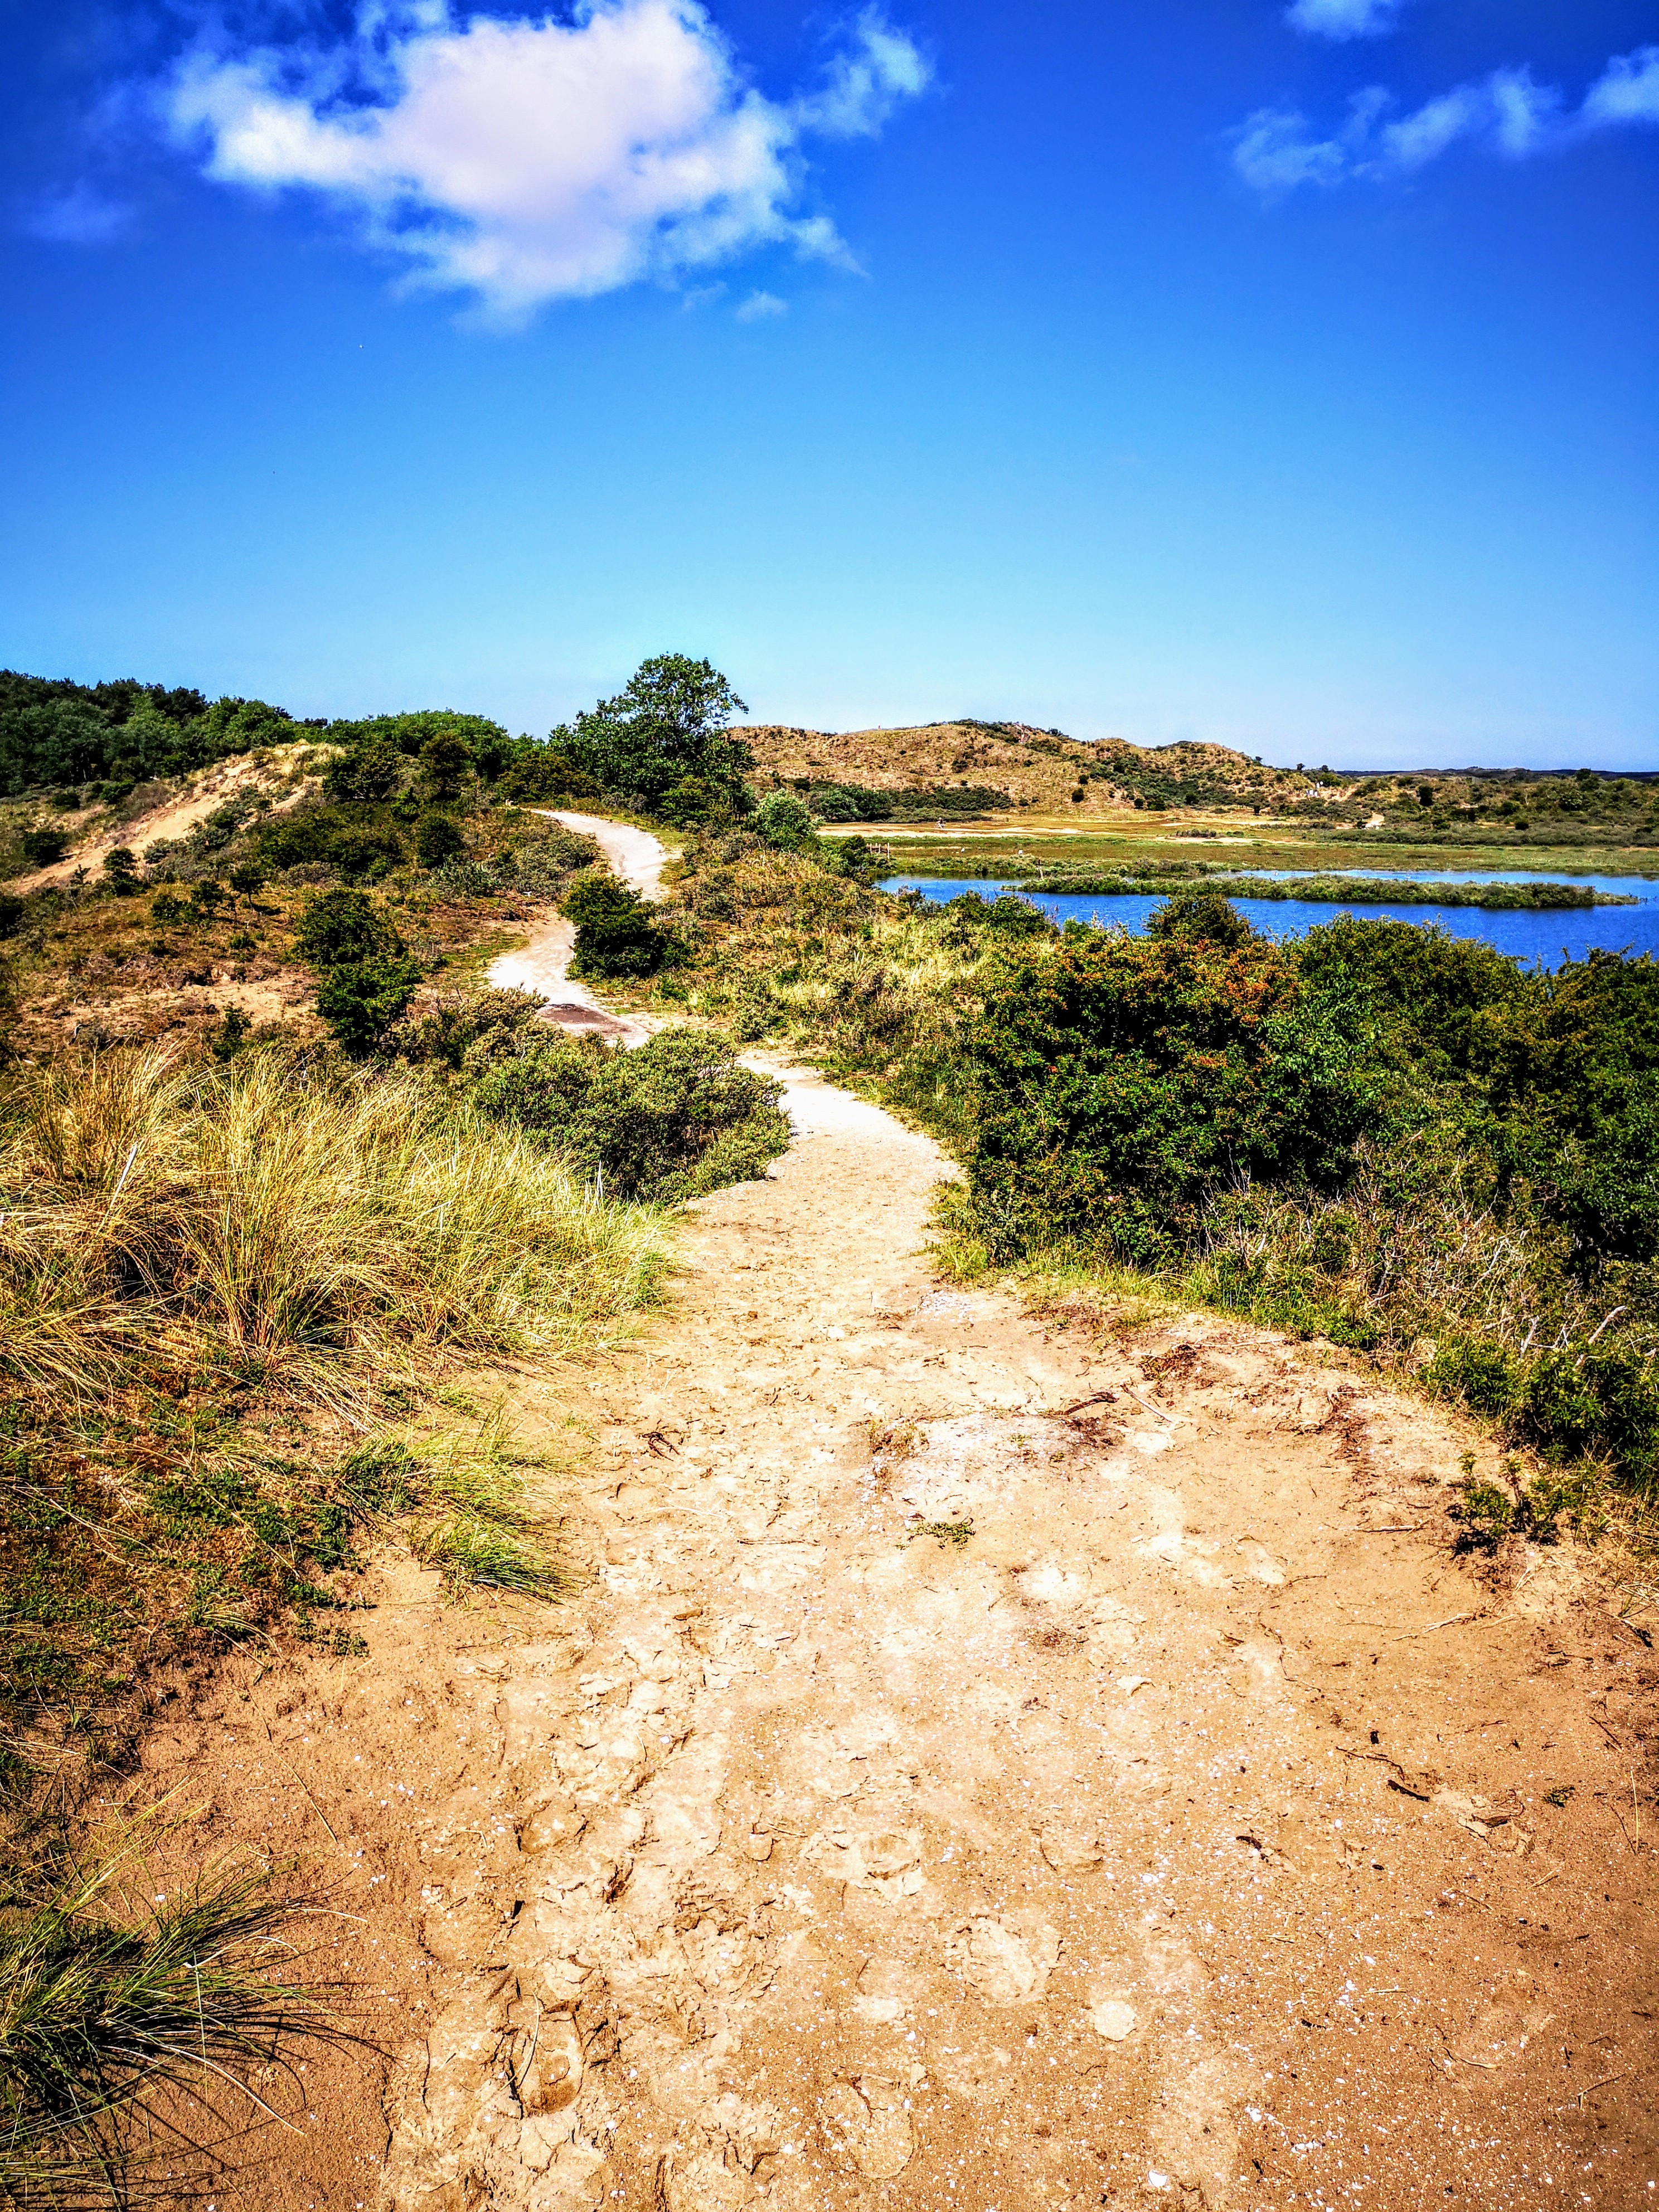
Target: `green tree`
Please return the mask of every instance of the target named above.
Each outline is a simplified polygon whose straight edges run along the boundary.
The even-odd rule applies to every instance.
[[[465,840],[457,825],[445,815],[434,812],[422,816],[416,827],[415,842],[416,857],[422,868],[435,869],[460,856],[465,850]]]
[[[402,940],[384,911],[364,892],[342,887],[325,890],[312,899],[303,910],[295,930],[295,947],[308,963],[319,969],[403,952]]]
[[[112,849],[105,857],[102,872],[106,884],[118,896],[131,896],[139,888],[137,858],[132,848],[120,845]]]
[[[454,730],[440,730],[422,745],[420,757],[426,787],[432,798],[442,801],[458,799],[474,763],[471,749],[465,738]]]
[[[389,954],[330,967],[322,976],[317,993],[317,1008],[343,1049],[354,1058],[368,1057],[381,1045],[390,1030],[405,1012],[419,984],[422,971],[418,963],[409,957]]]
[[[740,807],[743,779],[754,765],[749,748],[727,734],[732,714],[747,710],[730,684],[707,659],[695,660],[684,654],[665,654],[644,660],[623,692],[578,716],[573,729],[554,731],[551,740],[600,786],[652,811],[672,788],[692,778],[710,787],[722,805]]]
[[[361,744],[347,747],[331,762],[324,782],[331,799],[380,804],[390,799],[398,791],[402,773],[402,752],[394,738],[387,732],[377,730]]]

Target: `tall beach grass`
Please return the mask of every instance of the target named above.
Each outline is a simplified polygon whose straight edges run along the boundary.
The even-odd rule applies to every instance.
[[[663,1264],[659,1234],[648,1214],[604,1202],[525,1138],[478,1116],[419,1072],[348,1073],[272,1052],[250,1053],[221,1069],[185,1068],[160,1048],[21,1072],[9,1086],[0,1157],[0,1376],[27,1395],[88,1394],[131,1373],[134,1363],[179,1372],[235,1365],[305,1398],[337,1401],[364,1372],[451,1349],[483,1358],[568,1345],[647,1303]]]

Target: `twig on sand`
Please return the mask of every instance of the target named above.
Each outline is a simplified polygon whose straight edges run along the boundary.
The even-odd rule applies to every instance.
[[[341,1848],[339,1838],[327,1820],[312,1793],[295,1769],[276,1750],[268,1723],[262,1723],[273,1754],[286,1769],[337,1849]]]

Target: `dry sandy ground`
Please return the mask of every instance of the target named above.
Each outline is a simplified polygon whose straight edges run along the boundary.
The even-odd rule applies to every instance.
[[[271,2096],[290,2116],[218,2196],[215,2212],[601,2212],[1127,2207],[1621,2207],[1653,2203],[1658,2179],[1650,1738],[1656,1668],[1565,1549],[1525,1553],[1498,1575],[1455,1559],[1444,1508],[1467,1439],[1448,1419],[1273,1336],[1196,1316],[1120,1342],[1043,1324],[1005,1293],[942,1288],[924,1255],[939,1152],[873,1107],[791,1070],[795,1144],[768,1176],[692,1208],[672,1309],[629,1351],[584,1369],[514,1377],[508,1404],[523,1435],[568,1468],[558,1492],[579,1592],[562,1605],[445,1604],[431,1575],[394,1559],[374,1577],[364,1656],[237,1662],[150,1740],[147,1765],[201,1809],[198,1847],[241,1838],[318,1868],[330,1891],[308,1966],[362,1992],[360,2023],[386,2055],[315,2058]]]
[[[1119,1346],[1045,1328],[1005,1295],[940,1289],[921,1254],[939,1155],[884,1115],[808,1081],[797,1092],[805,1134],[769,1176],[696,1207],[673,1311],[631,1352],[580,1374],[520,1377],[514,1410],[531,1437],[586,1457],[563,1491],[580,1593],[562,1606],[447,1607],[423,1572],[389,1566],[365,1622],[369,1656],[266,1672],[241,1661],[150,1754],[157,1776],[214,1796],[206,1836],[242,1834],[337,1870],[317,1957],[371,1993],[365,2024],[397,2054],[386,2085],[370,2063],[313,2063],[303,2115],[220,2204],[462,2212],[464,2208],[1027,2208],[1107,2205],[1625,2206],[1653,2201],[1656,1972],[1650,1836],[1632,1803],[1655,1674],[1646,1646],[1581,1589],[1570,1553],[1534,1553],[1506,1594],[1451,1558],[1442,1505],[1462,1440],[1439,1418],[1263,1334],[1196,1317]]]
[[[218,762],[190,780],[183,790],[149,811],[125,822],[108,822],[92,830],[93,815],[73,812],[59,819],[76,847],[64,860],[17,879],[15,888],[25,894],[69,882],[78,869],[96,878],[108,853],[123,845],[139,851],[159,839],[179,839],[216,808],[250,789],[280,793],[276,811],[284,811],[303,795],[303,786],[290,786],[289,778],[305,748],[283,749],[285,757],[278,769],[242,755]]]

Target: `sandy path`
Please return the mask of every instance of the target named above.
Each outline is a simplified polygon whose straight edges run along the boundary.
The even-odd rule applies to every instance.
[[[444,1966],[394,2092],[389,2198],[400,2208],[969,2206],[985,2211],[1168,2201],[1210,2206],[1649,2202],[1653,1981],[1646,1869],[1594,1790],[1622,1778],[1585,1693],[1628,1730],[1642,1649],[1576,1599],[1566,1560],[1540,1557],[1516,1600],[1502,1600],[1448,1557],[1439,1507],[1458,1439],[1418,1410],[1212,1321],[1102,1356],[1024,1317],[1007,1297],[938,1290],[919,1256],[939,1155],[877,1111],[810,1083],[828,1133],[799,1142],[769,1178],[702,1202],[677,1316],[636,1359],[595,1376],[585,1412],[603,1453],[578,1513],[592,1566],[586,1595],[447,1673],[430,1738],[396,1763],[421,1863],[423,1947]],[[1558,1812],[1541,1794],[1565,1781],[1583,1798]]]
[[[535,992],[550,1001],[541,1018],[572,1030],[586,1030],[617,1038],[629,1045],[642,1042],[650,1032],[647,1024],[612,1016],[588,988],[568,976],[574,936],[574,925],[556,914],[538,926],[523,948],[500,956],[488,969],[488,980],[494,987]],[[669,856],[663,844],[650,833],[605,819],[564,811],[530,809],[596,841],[616,876],[649,900],[660,896],[660,877]]]
[[[948,1167],[932,1144],[808,1072],[785,1070],[797,1140],[769,1176],[692,1209],[674,1307],[633,1350],[586,1368],[519,1376],[508,1407],[524,1433],[568,1465],[567,1542],[583,1587],[564,1605],[445,1604],[432,1575],[388,1565],[363,1620],[368,1656],[228,1664],[210,1699],[145,1753],[158,1781],[210,1799],[201,1847],[237,1836],[331,1867],[342,1914],[323,1947],[398,2063],[384,2083],[346,2060],[307,2060],[304,2123],[221,2196],[222,2212],[353,2212],[376,2196],[399,2212],[723,2212],[738,2207],[1023,2212],[1097,2206],[1470,2208],[1651,2204],[1658,2002],[1650,1811],[1632,1848],[1636,1789],[1651,1794],[1652,1653],[1583,1585],[1571,1551],[1528,1553],[1502,1585],[1453,1559],[1444,1510],[1467,1438],[1441,1417],[1269,1335],[1205,1317],[1105,1345],[1028,1316],[1006,1294],[940,1289],[924,1256],[933,1188]]]

